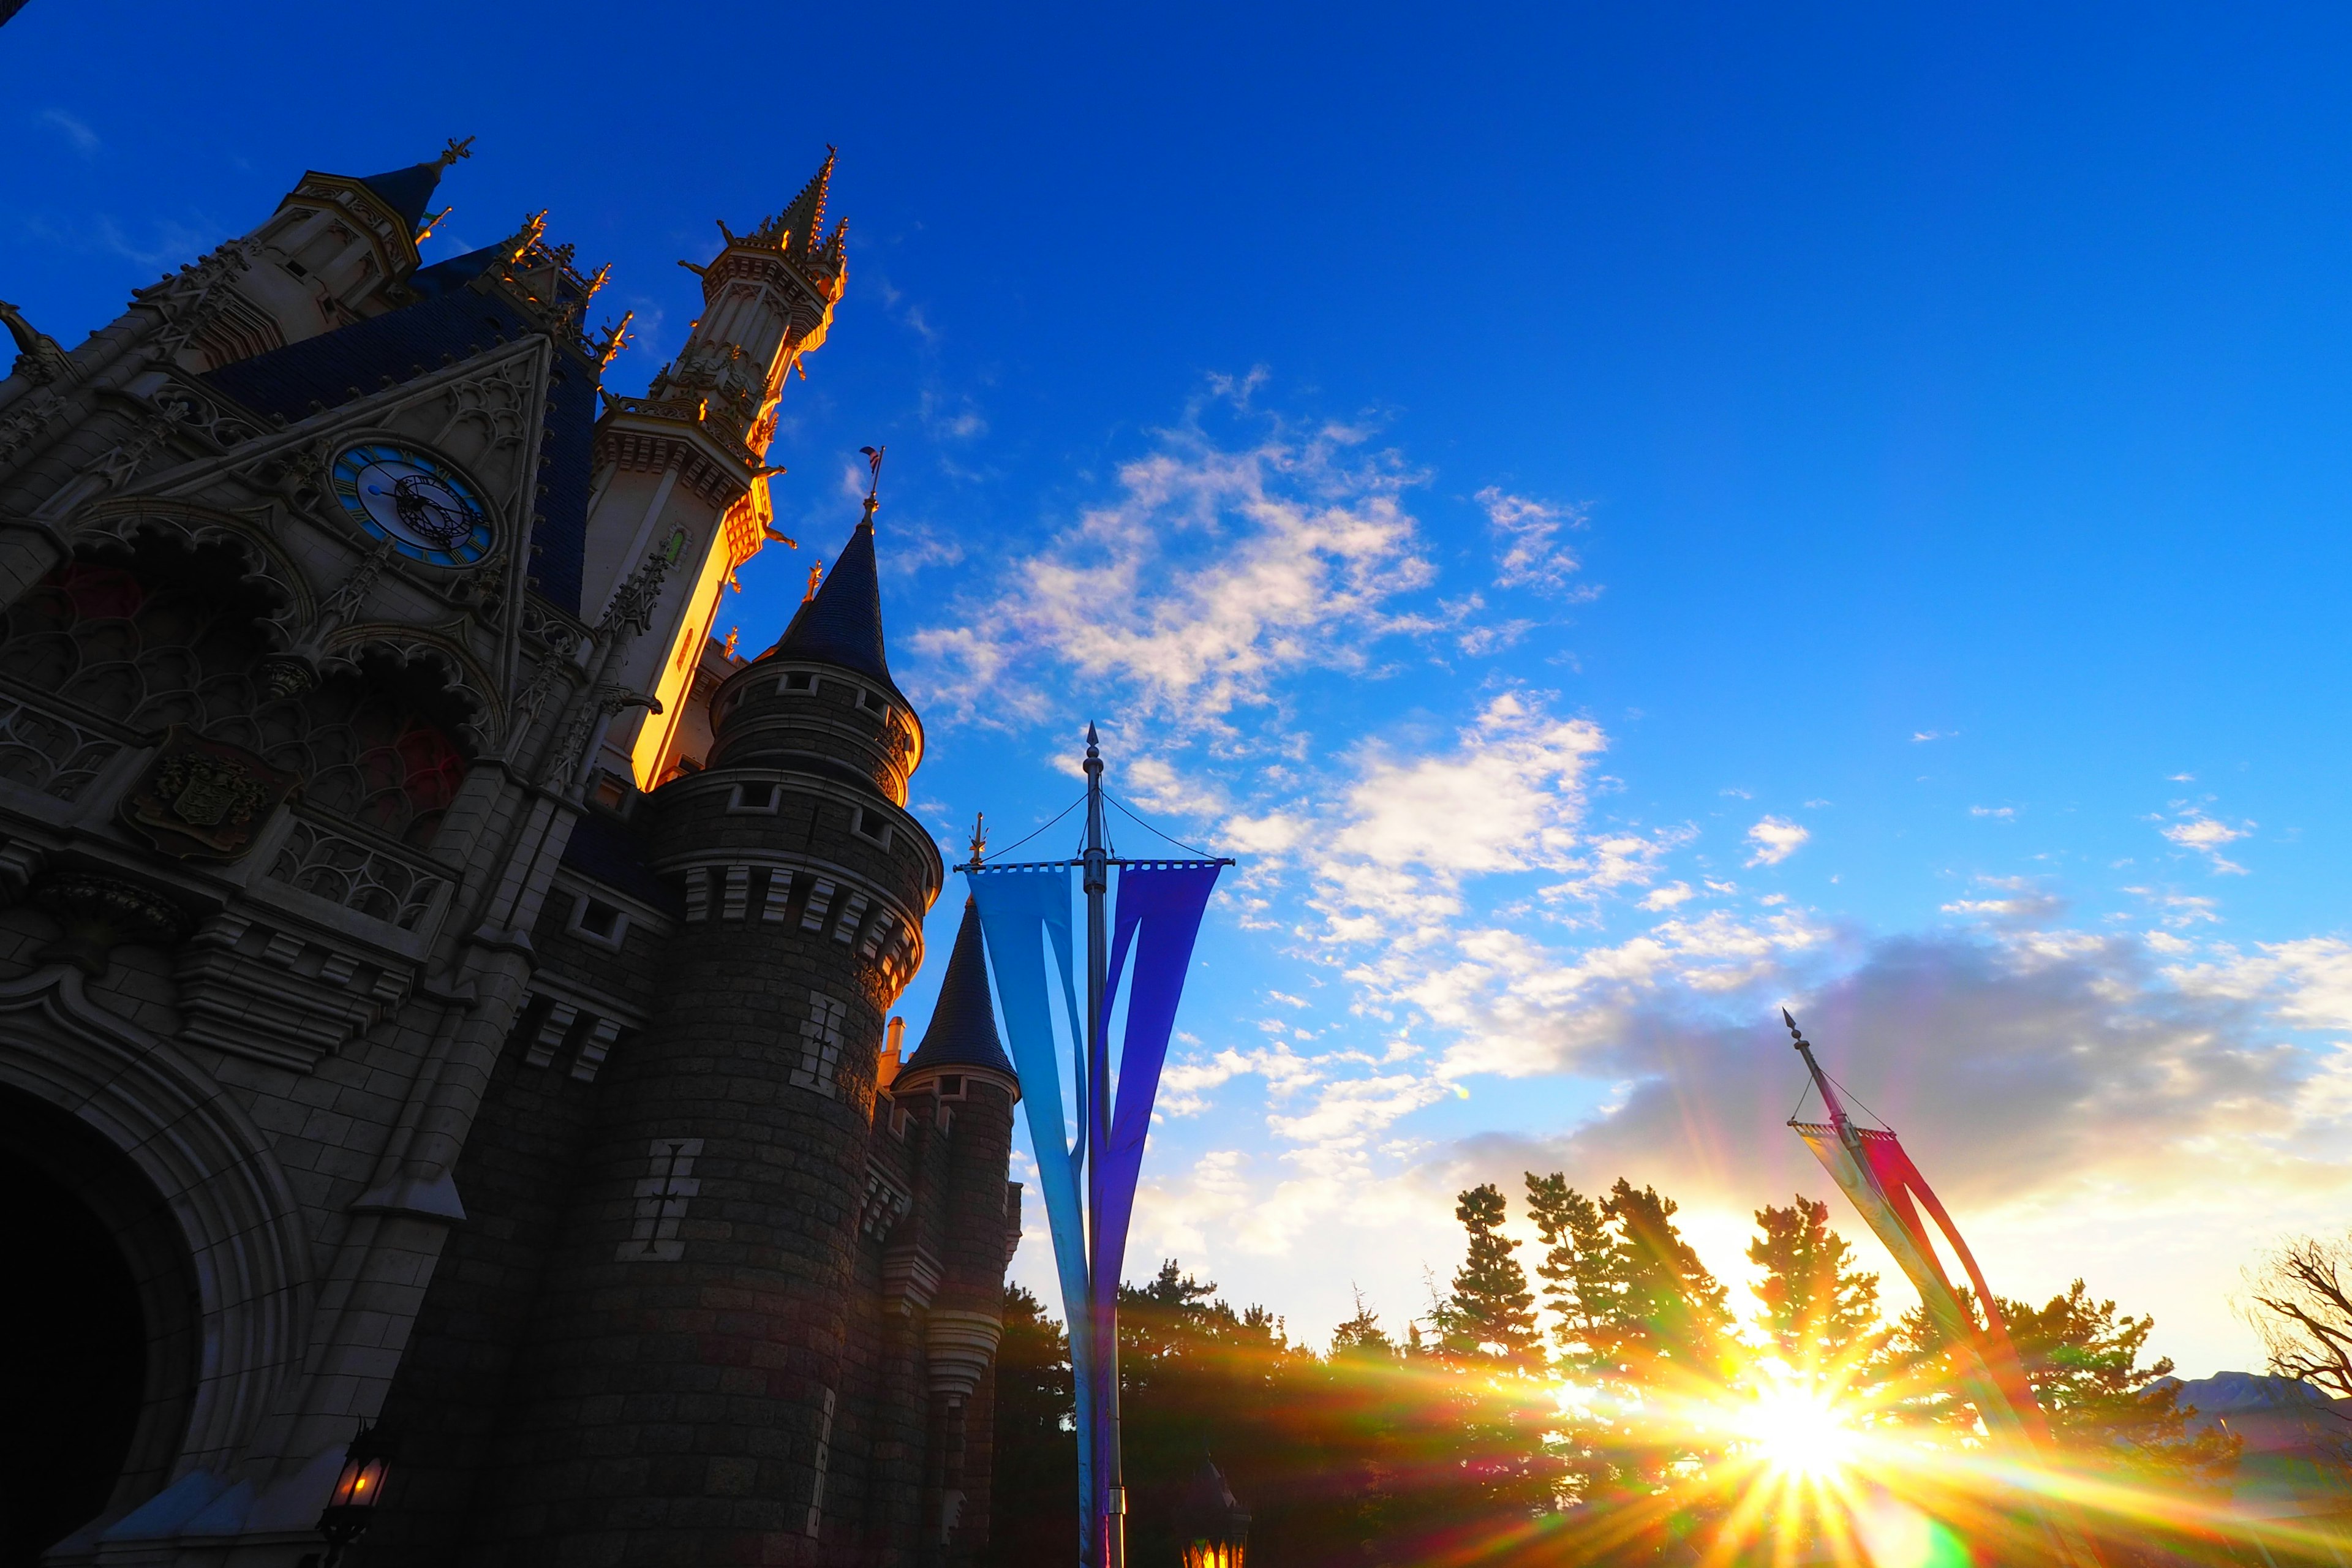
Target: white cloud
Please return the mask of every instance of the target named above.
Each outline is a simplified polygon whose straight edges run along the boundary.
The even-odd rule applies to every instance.
[[[1912,742],[1920,743],[1958,737],[1958,731],[1944,731],[1929,730],[1916,731],[1911,736]]]
[[[1943,912],[1966,916],[2000,925],[2022,927],[2044,924],[2064,912],[2066,902],[2022,878],[1980,878],[1976,880],[1981,889],[2008,895],[2004,897],[1981,897],[1956,900],[1941,905]]]
[[[1613,837],[1606,847],[1587,844],[1580,834],[1590,760],[1607,746],[1606,736],[1591,720],[1553,716],[1533,694],[1509,690],[1492,698],[1444,752],[1400,753],[1374,745],[1359,753],[1354,777],[1309,844],[1316,890],[1309,901],[1328,920],[1328,935],[1343,940],[1433,941],[1465,910],[1460,889],[1465,878],[1537,870],[1567,874],[1579,895],[1647,878],[1646,852],[1635,838]]]
[[[2014,807],[1989,807],[1973,805],[1969,809],[1971,816],[2005,820],[2013,819],[2016,814]]]
[[[1784,861],[1810,839],[1810,831],[1801,826],[1777,816],[1767,816],[1751,826],[1746,837],[1756,851],[1746,863],[1748,867],[1775,866]]]
[[[929,700],[967,719],[1034,718],[1068,691],[1067,675],[1115,683],[1129,693],[1139,716],[1215,729],[1240,708],[1275,704],[1281,679],[1311,668],[1371,673],[1375,648],[1386,638],[1444,629],[1460,615],[1401,610],[1396,602],[1435,581],[1404,493],[1422,481],[1392,453],[1369,448],[1367,432],[1331,422],[1299,429],[1273,417],[1258,417],[1259,439],[1235,449],[1211,438],[1198,405],[1179,427],[1160,433],[1159,448],[1119,468],[1118,497],[1083,512],[1077,523],[1012,566],[950,623],[916,634]]]
[[[1497,558],[1497,584],[1508,587],[1526,587],[1549,593],[1563,593],[1580,568],[1580,561],[1558,538],[1562,531],[1585,527],[1583,510],[1513,495],[1493,485],[1479,490],[1475,497],[1504,545]],[[1577,596],[1591,597],[1590,589]]]
[[[2162,836],[2179,847],[2205,855],[2213,872],[2243,875],[2247,869],[2220,854],[2222,847],[2247,837],[2256,825],[2249,821],[2235,828],[2205,814],[2201,809],[2191,806],[2179,812],[2180,820],[2160,827]]]

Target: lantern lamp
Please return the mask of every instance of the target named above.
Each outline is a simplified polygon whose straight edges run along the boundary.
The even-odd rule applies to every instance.
[[[1174,1520],[1183,1568],[1244,1568],[1244,1553],[1251,1514],[1242,1506],[1211,1458],[1204,1453],[1202,1464],[1187,1484],[1175,1510]]]
[[[394,1446],[379,1432],[362,1422],[347,1449],[346,1456],[317,1528],[330,1546],[321,1568],[335,1568],[347,1546],[365,1531],[379,1504],[394,1455]]]

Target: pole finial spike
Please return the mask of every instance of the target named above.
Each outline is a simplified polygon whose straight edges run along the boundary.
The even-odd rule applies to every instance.
[[[970,843],[971,858],[968,864],[970,868],[976,869],[981,866],[986,847],[986,840],[984,831],[984,813],[976,813],[975,823]]]
[[[1091,749],[1096,748],[1099,744],[1096,725],[1090,720],[1086,737],[1087,745]]]

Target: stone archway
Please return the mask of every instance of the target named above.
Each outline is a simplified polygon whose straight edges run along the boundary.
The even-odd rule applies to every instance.
[[[8,1296],[9,1397],[0,1401],[0,1469],[6,1471],[10,1504],[0,1515],[0,1568],[34,1563],[41,1551],[94,1517],[126,1507],[163,1486],[185,1430],[196,1379],[200,1309],[191,1259],[162,1195],[121,1151],[71,1114],[17,1089],[0,1087],[0,1182],[9,1194],[14,1263]]]
[[[57,963],[0,984],[0,1088],[11,1116],[0,1120],[0,1143],[16,1159],[69,1184],[115,1246],[137,1291],[142,1325],[141,1403],[105,1511],[117,1513],[192,1470],[230,1471],[247,1455],[258,1424],[299,1367],[312,1304],[310,1252],[299,1205],[264,1136],[215,1079],[176,1047],[88,998],[79,969]]]

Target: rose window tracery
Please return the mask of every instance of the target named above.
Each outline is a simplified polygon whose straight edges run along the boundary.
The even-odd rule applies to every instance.
[[[236,563],[181,552],[174,560],[138,559],[127,566],[75,559],[58,569],[8,612],[0,633],[0,675],[32,698],[52,694],[77,708],[155,735],[175,722],[302,775],[302,801],[420,847],[429,843],[462,779],[466,758],[451,737],[457,718],[429,668],[362,655],[358,671],[339,670],[299,696],[276,696],[262,678],[268,646],[256,624],[268,607],[235,573]]]

